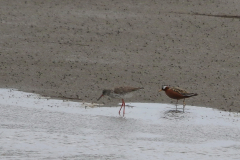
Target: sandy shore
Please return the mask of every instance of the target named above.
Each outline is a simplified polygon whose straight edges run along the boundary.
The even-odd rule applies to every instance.
[[[216,0],[209,2],[196,1],[192,2],[182,1],[144,1],[140,2],[128,1],[55,1],[49,2],[36,0],[32,1],[18,0],[20,1],[7,1],[1,2],[0,11],[1,16],[0,21],[1,40],[0,61],[0,88],[8,87],[15,88],[25,91],[39,93],[43,95],[62,98],[63,97],[77,99],[81,101],[95,102],[100,95],[102,89],[118,86],[125,86],[144,87],[145,89],[137,93],[135,97],[125,101],[143,102],[176,103],[163,93],[158,93],[158,89],[164,84],[180,87],[199,94],[199,96],[186,100],[187,105],[206,106],[231,111],[240,111],[239,92],[239,81],[240,65],[239,60],[240,23],[239,19],[240,13],[240,2],[236,0],[229,0],[224,3],[220,0]],[[100,101],[106,104],[120,102],[116,100],[112,101],[106,98]]]

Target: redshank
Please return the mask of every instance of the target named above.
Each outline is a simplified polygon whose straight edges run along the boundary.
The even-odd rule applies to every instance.
[[[162,89],[159,90],[159,92],[161,91],[165,91],[166,95],[171,98],[173,99],[177,99],[176,108],[177,111],[177,106],[179,98],[180,99],[184,99],[183,102],[183,111],[184,113],[185,104],[186,106],[185,102],[185,98],[188,98],[199,95],[195,93],[189,93],[186,91],[177,87],[172,87],[164,85],[163,84]]]
[[[123,110],[123,117],[125,113],[125,103],[124,99],[127,98],[133,97],[132,96],[134,91],[136,91],[140,89],[144,89],[140,87],[141,88],[127,87],[116,87],[118,88],[110,89],[105,89],[102,91],[102,95],[96,100],[100,100],[102,96],[103,97],[105,95],[106,95],[112,98],[120,98],[122,99],[122,103],[121,107],[119,111],[119,116],[120,114],[120,110],[121,112],[122,107],[124,107]]]

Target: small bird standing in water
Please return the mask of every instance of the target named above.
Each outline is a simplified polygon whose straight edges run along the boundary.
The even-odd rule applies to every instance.
[[[186,91],[177,87],[172,87],[165,85],[164,86],[163,84],[162,89],[159,90],[159,92],[161,91],[165,91],[166,95],[171,98],[173,99],[177,99],[176,108],[177,111],[177,106],[179,98],[180,99],[184,99],[183,102],[183,111],[184,113],[185,104],[186,106],[185,102],[185,98],[188,98],[199,95],[195,93],[189,93]]]
[[[122,107],[124,107],[123,112],[123,117],[125,113],[125,103],[124,99],[127,98],[133,97],[132,96],[133,92],[143,88],[126,87],[118,87],[116,88],[112,89],[114,90],[110,89],[105,89],[102,91],[102,95],[96,100],[100,100],[102,96],[103,97],[105,95],[106,95],[112,98],[120,98],[122,99],[122,103],[121,107],[119,111],[119,116],[120,114],[120,110],[121,112]]]

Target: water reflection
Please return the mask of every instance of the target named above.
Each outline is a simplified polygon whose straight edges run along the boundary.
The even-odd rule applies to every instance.
[[[177,110],[168,110],[164,112],[164,114],[163,118],[168,119],[184,119],[186,117],[187,113],[185,111],[185,113],[181,111]]]

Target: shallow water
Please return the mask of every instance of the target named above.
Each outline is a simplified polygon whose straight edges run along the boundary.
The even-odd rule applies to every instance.
[[[133,107],[126,107],[126,113],[124,117],[118,115],[119,107],[84,107],[90,104],[43,98],[35,94],[21,92],[10,89],[0,89],[0,159],[93,159],[129,159],[133,160],[160,159],[172,160],[181,159],[189,160],[196,159],[217,159],[240,159],[240,139],[239,135],[240,131],[240,115],[202,107],[186,106],[184,114],[180,105],[178,106],[180,112],[175,112],[175,106],[168,104],[144,103],[125,103]]]

